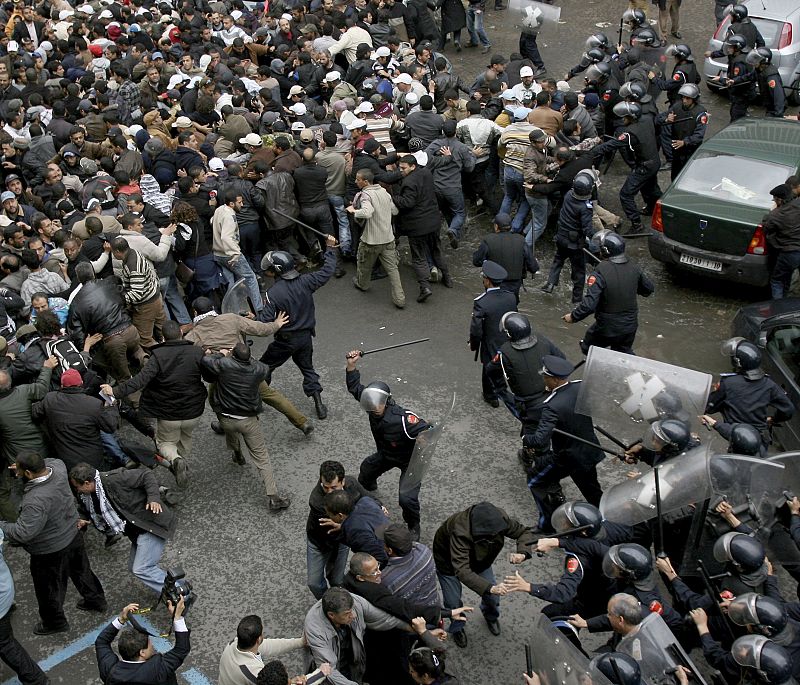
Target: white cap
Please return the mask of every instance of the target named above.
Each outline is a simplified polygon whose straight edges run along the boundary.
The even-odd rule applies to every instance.
[[[299,85],[293,85],[290,89],[289,94],[290,96],[299,95],[303,93],[304,91],[303,87]]]
[[[170,78],[168,83],[167,90],[176,89],[178,85],[179,85],[190,78],[181,74],[173,74]]]
[[[385,46],[381,46],[376,49],[374,53],[371,54],[372,59],[376,59],[380,57],[387,57],[391,55],[391,52],[389,48]]]
[[[94,14],[94,10],[91,5],[87,4],[85,4],[78,7],[77,8],[78,11],[82,13],[91,15]]]
[[[65,10],[61,10],[59,13],[59,20],[62,21],[66,20],[69,16],[74,16],[75,12],[75,11],[71,9],[67,9]]]
[[[230,14],[230,16],[235,20],[233,21],[238,21],[243,15],[241,11],[239,10],[233,10]]]
[[[249,133],[243,138],[239,139],[239,143],[242,144],[254,146],[261,146],[263,143],[262,137],[255,133]]]
[[[163,24],[164,23],[171,23],[173,20],[171,15],[166,14],[161,16],[159,19],[159,23]]]
[[[393,83],[398,84],[412,85],[413,80],[410,74],[404,72],[397,77],[393,79]]]
[[[52,43],[49,41],[44,41],[40,43],[39,47],[43,50],[48,53],[54,50]]]
[[[295,103],[288,109],[296,115],[299,116],[305,115],[307,111],[305,104],[301,103]]]
[[[562,80],[557,82],[556,87],[557,85],[557,90],[561,92],[568,92],[572,89],[571,88],[568,82]]]
[[[519,75],[520,77],[524,77],[533,76],[533,72],[532,68],[527,66],[523,66],[519,71]]]
[[[199,64],[200,69],[205,71],[211,63],[212,59],[210,55],[205,54],[200,57]]]
[[[142,126],[137,124],[136,124],[129,126],[127,131],[127,135],[131,137],[135,137],[138,132],[144,130]]]
[[[428,161],[428,156],[426,152],[420,150],[412,154],[417,161],[418,165],[423,167],[427,165]]]
[[[367,127],[367,122],[359,118],[354,118],[351,122],[347,124],[346,128],[350,131]]]
[[[292,15],[288,13],[284,13],[279,17],[282,19],[284,19],[288,21],[292,21],[293,19]]]
[[[110,19],[114,18],[112,12],[106,9],[101,12],[98,16],[98,18],[103,19]]]
[[[19,50],[19,46],[17,42],[12,40],[7,45],[7,51],[10,52],[18,52]]]
[[[224,170],[224,164],[222,160],[218,157],[214,157],[209,160],[208,165],[210,170],[217,172]]]
[[[369,100],[365,100],[356,107],[355,113],[369,113],[374,112],[374,106]]]
[[[512,101],[517,99],[517,96],[512,89],[507,89],[501,93],[501,100]]]
[[[305,129],[306,127],[304,123],[302,122],[297,121],[292,123],[291,127],[291,131],[301,131]]]
[[[337,71],[329,71],[326,75],[324,80],[330,83],[341,79],[341,74]]]
[[[405,102],[410,105],[416,105],[419,101],[419,96],[413,92],[408,92],[405,97]]]
[[[177,120],[170,125],[174,128],[192,128],[193,124],[192,120],[187,116],[180,116],[176,119]]]

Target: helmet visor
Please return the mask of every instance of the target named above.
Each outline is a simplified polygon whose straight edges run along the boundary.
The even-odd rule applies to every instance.
[[[731,648],[731,653],[736,663],[742,666],[756,669],[760,669],[761,655],[764,645],[768,642],[768,638],[760,635],[748,635],[736,639]]]
[[[579,527],[573,511],[573,503],[568,502],[561,505],[555,510],[551,516],[551,524],[558,534],[567,532]]]
[[[679,51],[678,52],[677,45],[675,44],[671,44],[665,48],[665,55],[671,57],[673,57],[677,55]]]
[[[748,65],[754,66],[758,66],[765,58],[756,50],[752,50],[747,54],[746,61]]]
[[[377,411],[385,406],[389,397],[389,393],[379,388],[371,387],[367,387],[362,392],[360,400],[361,407],[367,412]]]
[[[623,571],[622,567],[618,564],[616,552],[612,547],[605,555],[602,562],[602,569],[605,576],[609,578],[619,578],[623,575],[622,571]]]
[[[728,608],[728,617],[736,624],[742,626],[751,625],[759,623],[758,618],[756,604],[758,597],[757,593],[750,592],[739,595],[730,602]]]
[[[734,355],[738,346],[741,342],[745,340],[742,336],[731,338],[723,342],[720,349],[722,356],[730,357]]]
[[[725,534],[716,540],[713,547],[713,556],[718,562],[725,563],[729,562],[731,558],[730,546],[733,538],[740,533],[730,532]]]
[[[642,440],[642,445],[647,449],[658,452],[671,442],[666,436],[661,429],[661,421],[656,421],[650,425]]]

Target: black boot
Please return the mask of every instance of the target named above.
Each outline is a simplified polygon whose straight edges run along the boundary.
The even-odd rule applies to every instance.
[[[320,420],[326,419],[327,415],[327,409],[321,398],[320,392],[316,392],[312,394],[312,398],[314,402],[317,415]]]
[[[339,251],[337,251],[337,258],[335,270],[334,277],[338,279],[346,275],[346,271],[343,266],[343,260]]]

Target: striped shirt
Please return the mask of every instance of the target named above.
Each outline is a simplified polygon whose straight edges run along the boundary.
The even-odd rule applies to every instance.
[[[382,571],[381,582],[392,594],[399,595],[402,599],[426,606],[442,607],[437,584],[436,569],[430,549],[422,543],[413,542],[411,551],[403,557],[390,557],[386,566]]]
[[[155,298],[160,293],[160,286],[158,277],[152,263],[138,252],[131,248],[126,256],[122,261],[121,278],[125,303],[132,305],[144,304]]]

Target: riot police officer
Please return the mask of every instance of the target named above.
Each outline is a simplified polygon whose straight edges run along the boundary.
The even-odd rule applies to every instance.
[[[696,84],[685,84],[678,89],[679,101],[674,102],[663,117],[662,138],[662,145],[666,157],[671,160],[671,180],[675,179],[704,139],[708,120],[708,115],[704,106],[699,103],[700,92]]]
[[[765,42],[759,30],[749,17],[749,12],[747,7],[742,4],[735,4],[729,7],[728,13],[731,18],[731,23],[728,29],[728,37],[735,35],[740,35],[744,37],[746,41],[745,51],[749,51],[758,48],[765,47]]]
[[[415,539],[420,539],[420,508],[419,499],[420,483],[406,487],[405,479],[408,466],[415,449],[417,436],[430,428],[429,424],[416,414],[395,403],[388,385],[380,381],[373,382],[366,386],[361,385],[360,374],[356,367],[357,361],[361,354],[358,349],[347,353],[346,376],[347,389],[369,415],[370,425],[377,451],[364,459],[360,467],[358,481],[367,491],[376,491],[377,479],[386,472],[396,468],[400,469],[399,502],[404,520]]]
[[[652,466],[678,455],[699,443],[693,444],[689,423],[676,419],[661,419],[651,423],[641,443],[633,446],[627,450],[625,454],[627,463],[634,463],[641,461]]]
[[[650,118],[655,124],[658,114],[658,110],[652,96],[648,93],[646,84],[638,80],[628,80],[620,88],[619,94],[622,99],[627,102],[633,102],[639,104],[642,109],[642,118]]]
[[[543,403],[541,415],[535,432],[523,437],[523,447],[534,449],[535,455],[530,472],[529,487],[540,511],[539,528],[546,533],[553,530],[550,520],[553,511],[564,501],[560,480],[570,476],[586,500],[597,507],[602,496],[602,490],[598,482],[596,466],[604,458],[590,417],[575,411],[581,380],[567,381],[574,368],[571,363],[560,357],[548,355],[542,358],[542,370],[545,386],[550,393]],[[554,430],[555,429],[598,445],[597,449]]]
[[[570,540],[577,538],[590,538],[608,546],[630,542],[634,542],[646,547],[650,545],[649,529],[645,523],[629,526],[605,520],[597,507],[586,502],[578,501],[571,501],[563,504],[554,511],[551,517],[551,523],[559,538],[542,538],[537,549],[548,552],[550,548],[561,547],[568,551],[575,551],[570,546]]]
[[[575,323],[594,313],[595,321],[587,330],[579,345],[586,355],[591,346],[605,347],[628,354],[633,354],[633,344],[638,326],[638,309],[637,296],[649,297],[655,290],[654,284],[634,262],[625,255],[625,240],[611,231],[598,231],[592,238],[592,242],[598,245],[602,259],[588,279],[585,296],[573,311],[564,315],[563,320],[568,323]]]
[[[305,394],[313,399],[318,418],[323,421],[327,416],[327,409],[321,398],[322,387],[319,376],[313,367],[313,340],[316,324],[313,293],[331,279],[336,267],[338,246],[334,237],[329,234],[326,238],[327,246],[323,266],[315,272],[300,275],[296,269],[294,259],[288,252],[273,251],[266,254],[261,263],[262,270],[275,278],[275,282],[265,293],[264,308],[259,314],[259,319],[265,322],[273,321],[281,310],[289,316],[289,322],[278,332],[262,356],[260,361],[269,367],[268,384],[273,371],[291,358],[303,374],[303,389]]]
[[[504,342],[506,338],[501,326],[501,320],[506,313],[516,311],[517,307],[515,295],[499,286],[508,278],[508,272],[501,265],[489,260],[483,261],[482,274],[485,292],[474,299],[468,344],[470,349],[476,353],[475,358],[480,360],[482,367],[482,392],[484,401],[494,408],[499,407],[499,391],[495,368],[491,366],[491,362]]]
[[[769,446],[771,439],[770,431],[772,424],[788,420],[794,415],[795,408],[785,391],[761,370],[761,353],[755,345],[740,338],[731,338],[723,344],[721,352],[726,356],[730,356],[735,373],[721,374],[720,381],[710,394],[705,414],[721,413],[726,423],[746,423],[755,427],[761,434],[764,445]],[[770,407],[775,411],[774,416],[767,416]]]
[[[783,118],[785,111],[786,103],[785,92],[781,76],[777,67],[772,64],[773,54],[769,48],[760,47],[748,53],[746,60],[748,64],[754,67],[760,95],[764,106],[766,110],[765,115],[769,117]]]
[[[654,72],[651,77],[661,90],[666,91],[668,101],[671,105],[680,100],[679,89],[686,84],[692,84],[696,85],[700,83],[700,78],[689,46],[681,43],[666,47],[665,55],[675,57],[675,64],[669,79],[657,77]]]
[[[597,160],[609,151],[627,148],[633,153],[633,166],[619,193],[619,198],[626,215],[631,223],[630,232],[637,233],[642,231],[641,213],[635,201],[637,193],[641,193],[646,203],[645,212],[651,213],[661,193],[657,178],[660,162],[658,146],[653,121],[641,119],[642,108],[636,103],[620,102],[612,108],[615,115],[623,118],[623,127],[616,137],[594,148],[590,154]]]
[[[607,652],[593,657],[589,663],[589,671],[596,670],[600,672],[614,685],[639,685],[643,682],[641,678],[641,669],[638,662],[630,656],[626,654],[618,652]]]
[[[596,93],[600,100],[600,105],[604,110],[605,134],[613,134],[615,127],[613,109],[621,99],[619,95],[620,81],[614,77],[611,65],[607,62],[599,62],[588,67],[585,72],[584,79],[585,85],[583,93]]]
[[[730,100],[730,122],[732,122],[747,115],[747,107],[755,92],[755,75],[753,70],[746,60],[747,39],[743,36],[736,33],[728,37],[723,45],[723,49],[705,53],[709,56],[716,58],[727,56],[728,64],[727,75],[723,84],[721,74],[709,79],[728,88]]]
[[[728,590],[735,596],[748,592],[757,592],[765,595],[765,584],[770,574],[764,547],[760,541],[742,532],[731,531],[721,536],[714,542],[713,555],[717,561],[724,564],[729,574],[721,584],[721,589]]]
[[[580,73],[584,71],[592,64],[613,60],[617,53],[615,48],[612,46],[608,37],[605,33],[599,32],[588,37],[585,44],[584,52],[579,63],[570,69],[565,76],[564,80],[568,81]]]
[[[713,429],[720,435],[729,442],[728,453],[749,456],[767,456],[767,451],[762,441],[760,432],[753,425],[742,423],[731,424],[724,421],[718,421],[709,415],[704,415],[699,418],[703,424]]]

